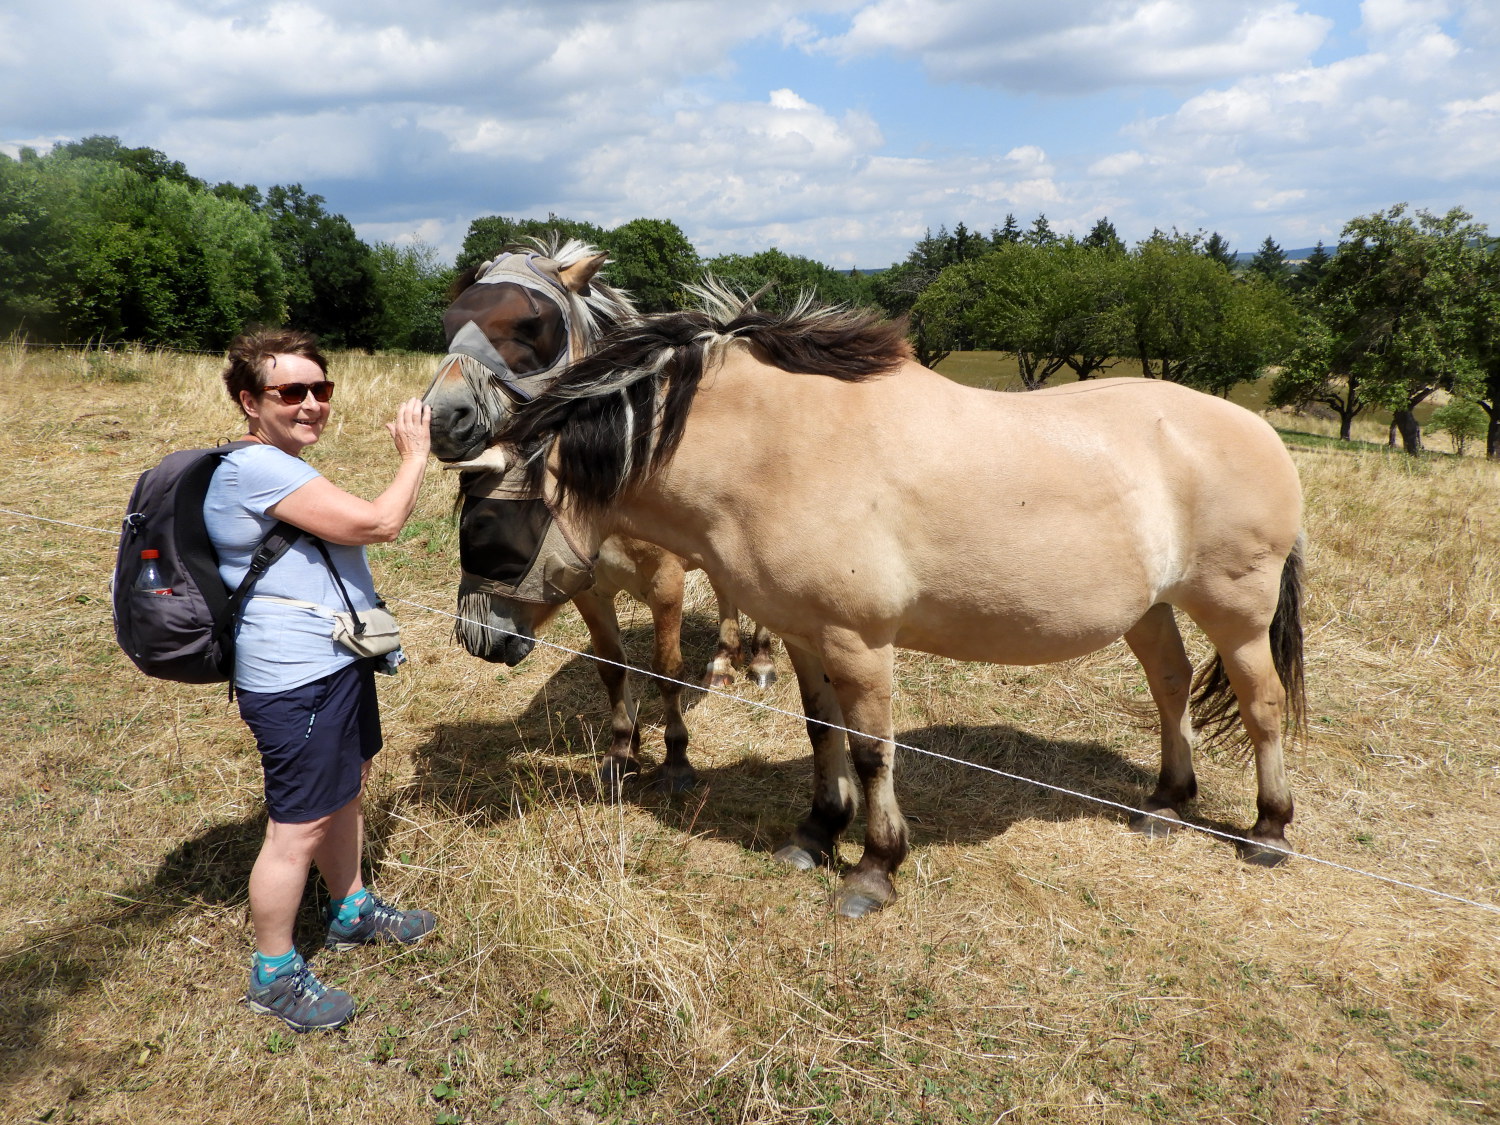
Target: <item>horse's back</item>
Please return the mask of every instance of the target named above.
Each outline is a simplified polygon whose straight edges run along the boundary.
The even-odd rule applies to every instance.
[[[1089,652],[1125,633],[1154,603],[1192,594],[1207,571],[1247,570],[1285,557],[1298,533],[1300,502],[1295,471],[1274,431],[1253,414],[1225,401],[1158,380],[1108,379],[1013,395],[964,387],[914,364],[860,383],[771,371],[733,352],[703,391],[683,447],[673,471],[688,503],[700,511],[716,550],[744,557],[723,559],[719,569],[746,577],[741,602],[776,631],[797,634],[801,624],[826,611],[863,633],[892,632],[893,643],[957,657],[1009,663],[1039,663]],[[730,474],[713,464],[727,428],[751,454]]]

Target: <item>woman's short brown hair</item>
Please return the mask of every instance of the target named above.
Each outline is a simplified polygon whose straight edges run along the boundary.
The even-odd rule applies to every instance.
[[[226,357],[227,361],[222,377],[231,400],[244,411],[240,401],[240,391],[247,391],[258,397],[266,384],[266,376],[277,354],[297,355],[313,362],[327,375],[327,360],[318,347],[317,337],[310,333],[292,328],[254,328],[237,337],[230,343]]]

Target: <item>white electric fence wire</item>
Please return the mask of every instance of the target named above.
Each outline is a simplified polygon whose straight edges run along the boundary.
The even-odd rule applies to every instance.
[[[1234,843],[1302,860],[1498,914],[1500,907],[1288,849],[1255,841],[1205,826],[1188,822],[1097,796],[912,745],[892,740],[893,747],[1027,784],[1087,802],[1116,809],[1129,814],[1160,820],[1171,829],[1189,829]],[[529,637],[485,623],[484,628],[499,634],[529,640],[552,649],[693,690],[724,697],[744,705],[865,738],[875,738],[862,732],[702,685],[692,683],[574,649],[541,638]],[[388,599],[457,621],[459,616],[406,599],[393,597]]]
[[[1188,829],[1233,843],[1276,853],[1372,880],[1500,915],[1500,906],[1479,901],[1311,855],[1250,840],[1244,837],[1148,811],[1095,795],[893,740],[894,747],[914,753],[1034,786],[1048,791],[1137,816],[1160,820],[1171,829]],[[527,640],[569,655],[616,667],[642,676],[729,699],[741,705],[756,708],[804,722],[811,722],[851,735],[873,738],[860,732],[700,684],[692,683],[574,649],[542,638],[529,637],[485,623],[484,628],[499,634]],[[114,531],[35,515],[1,507],[0,513],[104,534],[119,535]],[[388,600],[456,621],[461,619],[457,615],[400,597],[392,597]]]
[[[96,528],[91,526],[38,516],[32,514],[4,508],[0,508],[0,514],[14,515],[33,520],[118,536],[119,532],[110,529]]]

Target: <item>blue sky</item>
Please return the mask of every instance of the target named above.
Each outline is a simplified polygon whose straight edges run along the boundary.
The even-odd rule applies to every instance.
[[[473,217],[560,214],[612,226],[640,215],[674,219],[706,255],[776,246],[839,266],[880,267],[900,258],[925,229],[962,222],[979,229],[1046,213],[1055,229],[1082,234],[1103,215],[1131,242],[1157,227],[1221,231],[1237,249],[1253,249],[1269,234],[1288,248],[1335,241],[1345,220],[1402,202],[1439,211],[1458,205],[1500,228],[1500,5],[1491,0],[1049,0],[553,0],[545,4],[482,0],[272,0],[47,0],[21,0],[0,12],[0,151],[105,133],[162,150],[211,182],[301,183],[351,219],[367,240],[422,240],[451,257]]]

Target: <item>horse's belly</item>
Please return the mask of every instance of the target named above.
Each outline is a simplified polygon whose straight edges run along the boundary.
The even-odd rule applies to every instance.
[[[1088,605],[1086,596],[1074,605],[1050,610],[1034,608],[996,612],[976,606],[953,607],[946,611],[920,607],[902,619],[894,639],[897,646],[960,660],[1015,665],[1037,665],[1076,658],[1098,650],[1116,641],[1138,621],[1150,607],[1144,596],[1137,599],[1119,600],[1110,605]]]

